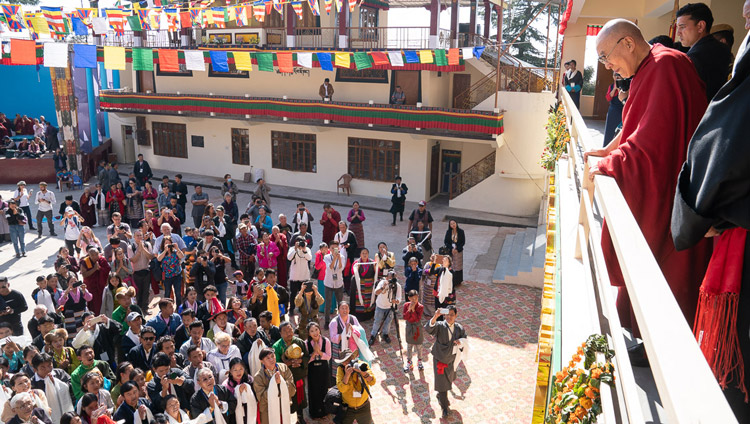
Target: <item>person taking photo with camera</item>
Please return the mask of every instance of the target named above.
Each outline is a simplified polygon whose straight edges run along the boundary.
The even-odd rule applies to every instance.
[[[402,287],[398,282],[395,271],[389,271],[385,279],[380,280],[374,293],[376,297],[376,306],[373,325],[369,343],[370,347],[376,343],[378,333],[382,334],[382,338],[385,343],[391,343],[389,333],[390,325],[393,318],[393,314],[397,313],[397,308],[403,297]]]
[[[287,253],[287,258],[290,263],[289,270],[289,288],[291,298],[295,299],[302,286],[303,282],[308,281],[311,277],[309,264],[312,259],[312,254],[304,237],[297,237],[294,241],[294,246],[290,247]]]
[[[359,352],[355,350],[346,349],[341,352],[341,359],[335,361],[338,365],[336,376],[336,385],[341,394],[343,402],[346,406],[341,413],[342,419],[340,422],[344,424],[351,424],[356,420],[358,424],[369,424],[373,423],[369,400],[370,396],[369,387],[375,386],[376,380],[371,369],[366,363],[358,360]]]
[[[456,377],[456,369],[465,350],[468,354],[468,341],[466,333],[462,325],[456,322],[457,312],[455,305],[449,305],[444,308],[438,308],[425,329],[430,334],[434,336],[435,340],[431,352],[433,356],[435,387],[439,404],[442,410],[442,417],[447,418],[450,412],[449,408],[450,404],[447,394],[452,388],[452,384]],[[444,320],[437,320],[443,316]]]

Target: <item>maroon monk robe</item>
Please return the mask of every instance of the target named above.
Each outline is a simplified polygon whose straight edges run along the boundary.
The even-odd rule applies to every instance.
[[[622,140],[618,148],[614,150],[597,165],[602,174],[614,177],[688,323],[693,326],[700,285],[711,255],[711,246],[707,238],[685,251],[676,251],[670,231],[671,216],[677,177],[686,158],[689,141],[707,106],[703,84],[689,58],[685,54],[656,44],[640,65],[631,83],[629,97],[623,109]],[[605,219],[602,236],[602,247],[611,283],[619,288],[617,305],[622,325],[633,329],[638,337],[637,327],[615,251]]]
[[[331,207],[330,211],[331,217],[324,211],[320,223],[323,227],[322,241],[326,243],[330,243],[334,238],[337,232],[339,232],[339,222],[341,222],[341,217],[339,213]],[[307,246],[311,249],[312,249],[312,246]]]
[[[84,220],[84,225],[94,228],[96,221],[97,214],[96,212],[95,205],[90,205],[89,202],[91,196],[85,192],[81,196],[79,203],[81,210],[81,215]]]
[[[88,309],[96,315],[99,315],[102,301],[103,292],[107,285],[107,279],[111,269],[109,264],[103,256],[99,256],[98,260],[99,266],[99,270],[84,278],[84,283],[89,291],[92,295],[92,300],[88,304]],[[80,262],[81,272],[86,272],[94,267],[94,263],[90,256],[86,255]]]

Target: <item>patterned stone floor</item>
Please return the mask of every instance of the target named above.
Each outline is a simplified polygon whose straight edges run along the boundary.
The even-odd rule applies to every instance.
[[[458,320],[469,334],[471,352],[468,360],[458,367],[458,377],[449,396],[452,412],[448,419],[440,419],[441,412],[434,393],[432,359],[429,355],[424,372],[420,373],[416,369],[411,373],[404,375],[394,336],[395,330],[391,331],[392,341],[390,345],[379,342],[373,348],[377,357],[372,366],[378,382],[372,391],[374,423],[529,423],[531,416],[536,369],[535,355],[539,324],[541,290],[520,286],[465,282],[457,291],[459,314]],[[432,343],[428,334],[423,347],[428,353]],[[330,420],[313,420],[308,418],[308,422],[329,423]],[[371,320],[363,325],[369,330],[372,324]],[[402,335],[404,330],[401,320]]]

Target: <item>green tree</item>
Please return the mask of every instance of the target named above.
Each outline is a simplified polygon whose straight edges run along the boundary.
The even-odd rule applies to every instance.
[[[545,58],[544,48],[547,44],[546,29],[546,23],[550,12],[550,37],[552,41],[549,47],[548,66],[553,66],[552,61],[554,54],[554,36],[558,23],[558,11],[556,7],[545,8],[546,2],[535,0],[506,0],[507,7],[503,10],[503,43],[514,42],[507,50],[513,56],[536,66],[543,67]],[[492,24],[497,26],[497,14],[492,14]],[[484,7],[479,12],[480,17],[484,16]],[[533,22],[532,19],[538,12],[539,14]],[[494,34],[490,38],[497,38]]]
[[[593,66],[588,66],[584,68],[583,79],[582,94],[585,95],[591,95],[591,96],[595,95],[595,91],[596,85],[594,79],[594,71],[595,71]]]
[[[39,4],[39,0],[15,0],[10,3],[12,3],[29,6],[35,6]]]

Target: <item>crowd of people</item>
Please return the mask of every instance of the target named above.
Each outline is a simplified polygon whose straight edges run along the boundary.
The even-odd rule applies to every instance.
[[[58,129],[43,116],[36,118],[30,118],[26,115],[16,114],[16,118],[11,121],[4,113],[0,113],[0,149],[3,153],[6,150],[13,150],[25,157],[37,157],[46,152],[55,152],[60,146],[58,138]],[[10,137],[17,137],[19,136],[26,136],[17,144],[12,141]]]
[[[42,422],[80,422],[89,424],[123,420],[127,423],[279,423],[304,422],[304,409],[314,419],[333,415],[335,422],[372,423],[368,389],[376,382],[371,366],[377,355],[374,344],[395,345],[393,322],[402,317],[406,322],[404,372],[408,374],[425,368],[424,333],[436,336],[432,350],[436,394],[444,417],[450,414],[447,393],[456,377],[456,368],[468,343],[462,326],[457,322],[456,287],[461,284],[465,233],[452,219],[438,248],[433,252],[433,218],[424,200],[406,217],[405,246],[400,253],[392,251],[384,241],[373,243],[372,254],[365,241],[366,212],[357,201],[346,214],[325,203],[319,221],[322,228],[319,241],[313,242],[313,213],[301,200],[289,218],[283,213],[271,218],[271,187],[260,178],[247,206],[237,204],[238,187],[229,174],[224,176],[220,203],[213,203],[198,184],[190,195],[180,173],[155,185],[150,165],[140,155],[124,185],[116,165],[102,163],[94,189],[86,188],[78,201],[69,194],[61,205],[44,182],[35,193],[21,180],[8,202],[1,200],[0,232],[7,221],[18,257],[25,256],[24,225],[42,234],[45,219],[54,238],[59,228],[64,241],[53,258],[55,273],[38,276],[32,298],[34,315],[27,326],[32,342],[26,346],[13,336],[25,334],[20,314],[29,307],[24,296],[9,287],[21,283],[0,277],[0,339],[5,341],[0,359],[0,380],[8,380],[0,395],[5,395],[7,418],[26,420],[32,415]],[[403,221],[408,188],[398,176],[391,189],[393,225]],[[106,226],[106,238],[98,239],[92,228]],[[37,206],[35,228],[31,216],[31,198]],[[369,336],[363,324],[374,319]]]
[[[750,97],[750,58],[747,35],[741,42],[734,64],[730,49],[733,38],[712,36],[713,17],[710,8],[702,3],[690,3],[677,10],[676,32],[682,45],[689,48],[686,54],[661,43],[648,43],[636,24],[622,19],[610,21],[600,30],[596,45],[600,63],[630,82],[622,113],[622,129],[606,147],[588,152],[588,156],[604,157],[589,170],[591,178],[598,174],[614,177],[688,323],[692,326],[699,344],[739,422],[750,422],[747,383],[750,379],[750,273],[743,263],[750,259],[747,183],[747,159],[750,155],[745,141]],[[639,338],[639,332],[606,220],[602,234],[602,246],[610,280],[619,289],[617,303],[621,322]],[[636,366],[649,366],[643,343],[630,349],[631,363]],[[746,22],[745,29],[750,30],[750,1],[746,1],[742,12]]]

